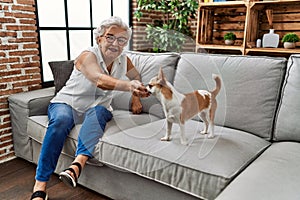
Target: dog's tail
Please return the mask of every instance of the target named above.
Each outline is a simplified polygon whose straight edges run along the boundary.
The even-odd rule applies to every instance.
[[[212,76],[216,83],[216,88],[212,91],[211,92],[214,97],[216,97],[219,92],[221,88],[221,79],[219,75],[213,74]]]

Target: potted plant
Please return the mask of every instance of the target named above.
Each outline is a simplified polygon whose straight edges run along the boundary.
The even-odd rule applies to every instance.
[[[295,33],[288,33],[284,35],[282,39],[282,40],[284,47],[285,48],[287,48],[292,49],[290,48],[295,48],[296,44],[295,46],[295,43],[300,41],[299,36]]]
[[[226,45],[233,45],[236,39],[236,35],[232,32],[227,32],[224,36],[224,40]]]
[[[153,52],[175,51],[180,52],[181,48],[186,41],[192,34],[189,21],[197,16],[198,0],[188,0],[184,1],[172,0],[163,1],[153,0],[137,0],[137,8],[133,15],[139,20],[142,16],[144,12],[150,12],[154,11],[159,12],[159,16],[163,16],[160,19],[156,20],[151,24],[147,24],[146,30],[147,38],[153,43]]]

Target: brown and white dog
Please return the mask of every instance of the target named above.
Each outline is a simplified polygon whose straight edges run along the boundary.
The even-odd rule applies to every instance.
[[[208,134],[208,138],[214,138],[214,120],[217,104],[216,97],[220,90],[221,86],[221,80],[219,76],[213,74],[213,77],[216,83],[216,88],[212,91],[202,90],[198,90],[191,93],[186,94],[182,94],[175,89],[166,79],[163,73],[162,69],[160,69],[158,76],[151,79],[147,87],[148,91],[155,96],[161,103],[166,117],[167,125],[166,135],[160,139],[163,141],[169,141],[171,136],[172,124],[174,123],[178,123],[180,127],[181,137],[181,143],[186,145],[187,141],[185,137],[185,131],[184,126],[185,122],[193,117],[198,114],[205,124],[205,129],[200,133],[204,134]]]

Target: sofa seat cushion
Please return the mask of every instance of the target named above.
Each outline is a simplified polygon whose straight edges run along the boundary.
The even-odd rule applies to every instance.
[[[221,193],[217,200],[258,200],[273,199],[271,200],[296,199],[300,199],[299,184],[300,186],[300,172],[299,168],[300,164],[300,144],[295,142],[281,142],[272,144],[264,153],[247,168]]]
[[[120,110],[116,110],[118,111],[113,111],[113,119],[109,122],[107,124],[104,136],[114,134],[120,131],[124,131],[129,128],[139,126],[143,124],[158,120],[159,118],[149,114],[145,114],[135,115],[128,111]],[[48,123],[48,118],[45,114],[41,116],[35,116],[29,117],[28,122],[27,132],[30,138],[34,139],[36,141],[41,144],[44,138],[44,137]],[[78,124],[72,129],[65,142],[62,152],[67,155],[73,157],[75,153],[77,145],[77,139],[79,131],[81,127],[81,124]],[[96,149],[95,154],[99,155],[98,149]]]
[[[232,129],[219,127],[215,127],[216,138],[212,139],[208,139],[199,133],[203,127],[201,122],[190,120],[186,123],[186,133],[189,143],[187,146],[180,144],[179,125],[173,125],[172,142],[160,141],[160,138],[164,135],[166,127],[165,120],[154,121],[151,125],[147,124],[129,129],[123,132],[106,136],[98,145],[100,150],[97,158],[102,162],[118,169],[128,171],[159,182],[198,197],[206,199],[214,199],[234,177],[259,155],[271,143],[249,133]]]
[[[268,139],[272,138],[273,124],[278,103],[280,98],[281,84],[284,78],[287,60],[284,58],[277,58],[257,56],[240,56],[224,55],[202,54],[186,53],[181,55],[174,80],[174,85],[176,89],[183,93],[187,93],[197,89],[207,89],[211,90],[215,88],[215,83],[211,74],[220,74],[222,81],[222,89],[217,97],[218,103],[218,110],[217,108],[215,123],[229,127],[249,132],[264,138]]]

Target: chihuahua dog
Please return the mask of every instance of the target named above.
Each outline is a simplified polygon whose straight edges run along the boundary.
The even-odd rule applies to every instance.
[[[165,136],[161,138],[161,141],[170,141],[171,137],[172,123],[179,123],[181,135],[180,139],[182,144],[186,145],[187,143],[184,126],[185,122],[193,117],[198,114],[205,124],[205,129],[200,133],[204,134],[208,134],[208,138],[214,138],[214,121],[215,113],[217,108],[217,104],[216,97],[220,90],[221,86],[221,78],[217,75],[213,74],[213,78],[216,83],[216,88],[212,91],[202,90],[198,90],[191,93],[183,94],[175,90],[175,89],[166,79],[163,72],[161,68],[157,77],[152,78],[147,86],[147,90],[157,98],[161,102],[166,119],[167,123],[167,128]]]

